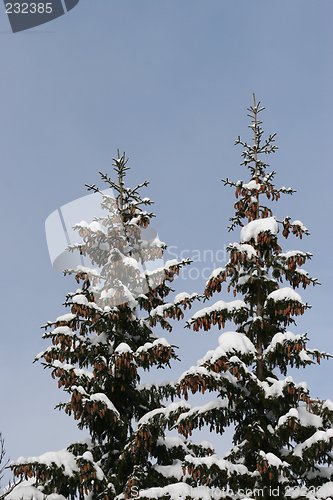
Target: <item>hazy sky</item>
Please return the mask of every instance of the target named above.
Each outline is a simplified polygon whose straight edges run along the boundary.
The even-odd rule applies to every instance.
[[[110,171],[112,158],[117,148],[125,149],[131,160],[130,184],[149,178],[151,184],[146,194],[156,201],[156,223],[161,239],[173,246],[172,251],[187,256],[206,257],[196,268],[213,268],[226,243],[239,240],[238,233],[227,234],[227,220],[233,213],[233,193],[219,181],[226,176],[237,180],[248,176],[239,165],[241,150],[233,145],[238,134],[248,137],[246,110],[254,90],[266,107],[263,127],[269,132],[277,132],[278,153],[272,159],[272,167],[278,171],[277,184],[296,187],[299,192],[291,198],[284,197],[277,207],[277,215],[301,219],[312,231],[300,247],[316,254],[307,269],[318,277],[323,286],[304,292],[303,297],[314,306],[300,323],[297,333],[309,332],[312,346],[333,351],[333,339],[331,330],[332,282],[331,248],[332,176],[331,154],[333,87],[332,54],[333,39],[332,26],[333,5],[331,1],[287,0],[278,1],[170,0],[81,0],[78,6],[66,15],[40,28],[12,35],[1,3],[0,8],[1,105],[0,109],[1,199],[1,309],[1,398],[0,427],[5,437],[10,458],[63,448],[79,434],[72,419],[52,409],[64,396],[50,376],[37,364],[32,365],[33,356],[49,344],[41,339],[40,325],[62,313],[65,294],[76,287],[71,278],[64,278],[52,269],[45,240],[44,221],[53,210],[85,194],[84,183],[98,183],[98,170]],[[176,325],[174,332],[165,336],[180,347],[183,360],[171,373],[163,373],[164,378],[175,378],[217,343],[219,331],[196,334]],[[324,362],[322,366],[309,369],[295,377],[309,382],[315,396],[332,398],[332,363]],[[187,271],[176,290],[203,291],[204,278],[190,279]],[[299,248],[299,240],[288,240],[285,249]]]

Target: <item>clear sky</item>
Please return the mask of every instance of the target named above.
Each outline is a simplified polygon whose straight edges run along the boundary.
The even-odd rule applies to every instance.
[[[131,162],[130,184],[145,179],[152,181],[146,195],[154,199],[160,238],[173,246],[172,253],[201,257],[206,249],[215,253],[227,243],[238,240],[238,234],[227,234],[227,220],[232,214],[233,194],[219,180],[226,175],[236,180],[247,176],[240,166],[240,150],[233,145],[238,134],[248,136],[246,112],[254,91],[267,109],[263,116],[266,132],[277,132],[279,151],[272,159],[272,167],[278,171],[277,182],[299,190],[292,198],[284,197],[277,207],[277,215],[301,219],[312,232],[300,247],[316,254],[307,269],[318,277],[322,285],[302,295],[313,307],[300,322],[298,333],[309,332],[312,346],[333,351],[331,324],[332,290],[332,176],[331,151],[333,98],[332,33],[333,6],[331,0],[230,1],[218,0],[136,0],[81,0],[78,6],[66,15],[46,25],[23,33],[11,34],[2,3],[0,7],[0,52],[1,68],[0,89],[1,219],[1,331],[0,368],[1,400],[0,427],[5,437],[10,458],[63,448],[79,434],[72,419],[52,409],[63,395],[49,375],[37,364],[32,365],[33,356],[48,345],[41,337],[40,325],[62,313],[65,294],[75,286],[72,280],[56,273],[50,265],[44,232],[44,220],[54,209],[85,194],[84,184],[98,182],[98,170],[108,171],[117,147],[127,152]],[[198,335],[179,326],[167,338],[181,347],[183,362],[164,378],[175,378],[217,343],[218,330]],[[332,363],[324,362],[322,366],[308,369],[295,377],[307,380],[315,396],[333,398],[331,381]],[[202,292],[204,278],[190,279],[186,272],[176,289]],[[196,267],[214,268],[214,263],[206,250],[206,259]],[[287,249],[299,248],[298,241],[288,241]]]

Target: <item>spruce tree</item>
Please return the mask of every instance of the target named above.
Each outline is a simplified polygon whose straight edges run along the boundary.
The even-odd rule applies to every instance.
[[[242,165],[248,169],[250,178],[247,182],[224,179],[224,184],[236,190],[235,215],[231,218],[230,231],[240,227],[240,242],[228,245],[229,259],[225,267],[213,271],[205,287],[203,299],[208,300],[222,292],[232,292],[234,300],[226,302],[222,299],[196,312],[186,325],[196,332],[224,329],[228,320],[236,324],[234,329],[221,334],[218,347],[208,352],[198,364],[183,374],[178,383],[178,391],[187,401],[189,394],[210,393],[215,397],[210,402],[190,409],[180,415],[174,424],[185,438],[205,426],[218,435],[223,433],[230,425],[234,426],[233,446],[223,458],[213,453],[209,456],[186,456],[183,465],[183,481],[155,491],[155,498],[218,499],[324,499],[333,498],[333,402],[312,398],[305,383],[296,383],[287,373],[290,368],[302,368],[330,357],[327,353],[307,347],[307,334],[291,332],[296,319],[310,307],[295,290],[318,284],[301,266],[313,256],[308,252],[293,250],[282,251],[279,236],[289,240],[292,236],[300,238],[310,233],[300,220],[292,221],[289,217],[279,220],[273,214],[271,202],[277,202],[283,194],[293,194],[293,189],[274,186],[275,171],[270,170],[266,157],[276,152],[275,133],[265,138],[259,116],[263,109],[254,97],[253,105],[248,109],[253,140],[250,144],[238,137],[236,144],[243,146]],[[142,494],[140,498],[152,498],[151,491]]]
[[[196,298],[196,294],[180,293],[169,303],[165,298],[173,291],[170,285],[183,266],[188,265],[190,260],[162,262],[160,267],[149,270],[147,264],[161,260],[166,246],[157,236],[150,239],[143,235],[155,213],[148,210],[153,201],[140,195],[141,189],[149,186],[147,181],[133,188],[127,187],[124,183],[128,168],[126,156],[119,154],[114,160],[115,182],[106,174],[100,174],[107,188],[113,190],[115,196],[90,184],[87,189],[101,196],[101,204],[106,214],[90,222],[82,221],[75,226],[82,239],[80,243],[71,246],[70,250],[81,254],[90,264],[64,272],[74,276],[80,287],[67,295],[64,306],[70,311],[46,324],[44,338],[51,341],[51,345],[36,357],[58,382],[58,386],[69,395],[69,400],[59,404],[58,408],[74,418],[79,428],[87,431],[90,438],[73,444],[58,452],[49,452],[37,457],[20,458],[11,466],[15,475],[26,480],[7,499],[26,498],[90,498],[95,499],[134,498],[140,488],[166,484],[170,481],[158,470],[173,463],[175,457],[182,461],[192,446],[183,439],[173,440],[165,436],[164,429],[156,421],[147,425],[144,420],[147,412],[159,412],[164,406],[162,399],[175,396],[176,387],[171,384],[140,384],[142,372],[153,367],[162,368],[170,366],[170,361],[177,358],[175,347],[166,340],[155,335],[153,330],[156,326],[171,332],[172,326],[169,320],[183,318],[183,312]],[[173,413],[179,415],[183,404],[174,404]]]

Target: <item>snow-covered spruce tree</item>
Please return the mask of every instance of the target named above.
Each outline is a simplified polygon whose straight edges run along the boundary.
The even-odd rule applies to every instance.
[[[164,437],[164,428],[155,423],[145,424],[144,417],[146,413],[163,407],[162,400],[175,394],[175,387],[168,384],[140,385],[140,373],[153,367],[164,368],[177,358],[174,347],[163,338],[158,338],[152,330],[158,324],[169,332],[172,328],[169,320],[183,317],[182,308],[190,307],[197,294],[178,294],[172,303],[164,300],[172,290],[168,285],[185,265],[190,264],[189,260],[162,262],[161,267],[148,271],[146,263],[160,260],[166,247],[156,236],[150,240],[142,235],[155,214],[144,209],[153,202],[140,196],[141,188],[148,186],[147,181],[133,188],[125,187],[125,176],[128,169],[126,157],[119,154],[113,163],[117,178],[114,182],[108,175],[100,174],[107,188],[112,188],[115,197],[91,184],[88,189],[100,194],[105,216],[94,219],[91,223],[83,221],[75,226],[83,241],[71,247],[71,251],[78,251],[91,265],[66,272],[74,275],[81,288],[67,295],[65,305],[70,311],[45,325],[44,338],[51,340],[51,345],[35,359],[42,359],[44,367],[50,369],[52,376],[70,397],[69,401],[59,404],[58,408],[73,416],[79,428],[88,430],[89,440],[72,444],[60,452],[50,452],[38,457],[23,458],[16,461],[12,468],[16,476],[26,478],[26,482],[10,495],[8,499],[25,498],[83,498],[87,495],[93,499],[134,498],[139,488],[167,484],[169,480],[159,473],[159,463],[163,467],[177,458],[181,461],[192,449],[189,442]],[[174,407],[174,413],[179,413],[181,407]],[[193,453],[200,448],[193,446]]]
[[[263,109],[255,99],[249,110],[254,141],[250,144],[238,138],[236,143],[243,146],[242,165],[248,168],[250,176],[249,182],[224,180],[224,184],[236,190],[235,216],[231,220],[230,230],[241,226],[240,243],[231,243],[228,248],[230,257],[226,266],[215,270],[206,284],[204,298],[208,300],[224,288],[233,293],[235,300],[228,302],[221,300],[195,313],[187,325],[195,331],[225,328],[226,321],[231,321],[236,325],[234,331],[222,332],[217,349],[208,352],[198,364],[183,374],[178,383],[179,393],[187,399],[189,393],[210,392],[216,396],[211,402],[182,413],[176,423],[179,432],[187,438],[193,430],[208,426],[211,432],[222,434],[229,425],[234,425],[233,447],[223,459],[214,454],[202,458],[187,456],[183,464],[184,480],[190,487],[182,483],[155,491],[155,498],[210,498],[236,500],[244,498],[267,499],[320,499],[333,498],[333,424],[333,402],[312,399],[305,383],[296,383],[287,373],[289,367],[301,368],[330,356],[325,353],[307,347],[307,336],[290,332],[296,316],[302,315],[309,306],[294,289],[317,284],[316,280],[300,267],[311,257],[311,253],[295,250],[283,251],[278,241],[278,233],[287,238],[292,235],[300,238],[309,232],[300,220],[293,221],[288,217],[279,222],[266,201],[277,202],[282,194],[293,194],[292,188],[276,188],[274,182],[275,171],[269,171],[265,158],[276,151],[275,134],[265,139],[258,115]],[[151,498],[152,490],[141,498]]]

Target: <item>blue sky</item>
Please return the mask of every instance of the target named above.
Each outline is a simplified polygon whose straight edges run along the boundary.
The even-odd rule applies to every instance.
[[[44,220],[54,209],[85,194],[84,183],[98,181],[98,170],[108,171],[117,147],[127,152],[131,160],[130,184],[147,178],[152,182],[146,194],[156,201],[157,225],[161,239],[190,255],[208,250],[215,252],[229,242],[238,240],[238,235],[226,233],[227,220],[232,214],[233,195],[219,180],[226,176],[237,179],[248,177],[240,166],[240,150],[233,145],[238,134],[248,136],[246,110],[254,91],[268,109],[263,116],[266,132],[277,132],[278,153],[272,159],[272,167],[278,172],[277,183],[297,188],[297,194],[281,201],[277,207],[277,215],[299,218],[311,229],[311,235],[300,247],[316,254],[308,267],[324,284],[302,295],[314,306],[300,322],[299,333],[307,331],[314,346],[333,351],[331,328],[332,280],[331,251],[332,173],[331,156],[333,75],[331,52],[333,34],[331,28],[332,2],[302,0],[271,2],[256,0],[250,2],[214,0],[150,1],[81,0],[78,6],[65,16],[39,28],[12,35],[2,5],[0,15],[1,100],[0,117],[2,252],[0,383],[2,403],[0,422],[11,458],[64,447],[79,435],[71,418],[52,410],[62,395],[48,374],[32,361],[34,355],[45,347],[39,326],[61,314],[65,293],[73,289],[73,281],[54,272],[50,264],[44,233]],[[174,378],[218,342],[218,331],[197,335],[177,326],[169,338],[183,350],[183,362],[165,377]],[[308,380],[315,396],[332,398],[331,380],[332,366],[327,361],[320,367],[309,369],[296,377]],[[179,281],[178,290],[202,291],[204,279]],[[288,240],[287,248],[298,248],[300,244]],[[199,267],[214,266],[207,258]]]

